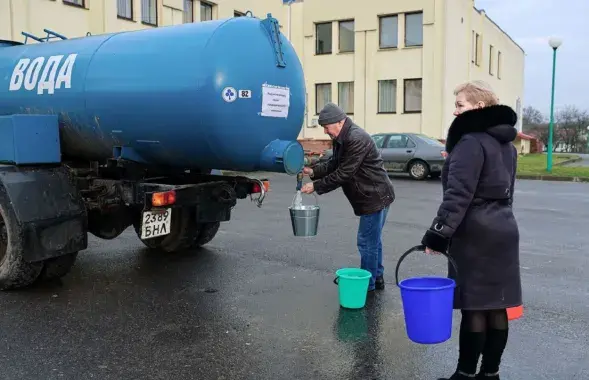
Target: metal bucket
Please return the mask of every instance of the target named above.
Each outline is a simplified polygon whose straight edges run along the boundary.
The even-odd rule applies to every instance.
[[[317,203],[314,205],[303,205],[299,208],[294,209],[293,205],[289,207],[290,214],[294,236],[305,237],[317,236],[320,208]],[[316,200],[317,202],[317,197],[314,193]]]

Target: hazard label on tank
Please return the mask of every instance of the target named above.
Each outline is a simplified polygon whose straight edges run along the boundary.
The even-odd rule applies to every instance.
[[[232,102],[236,100],[238,95],[236,90],[232,87],[225,87],[222,92],[222,97],[225,102]]]

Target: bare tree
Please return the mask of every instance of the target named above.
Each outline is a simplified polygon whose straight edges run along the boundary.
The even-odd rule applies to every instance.
[[[546,123],[546,118],[544,114],[540,111],[532,106],[526,106],[523,110],[522,120],[523,130],[525,131],[527,128],[532,129],[537,126]]]
[[[581,110],[573,105],[567,105],[558,111],[555,117],[557,126],[555,133],[558,137],[559,142],[564,143],[566,152],[585,152],[587,126],[589,126],[589,113],[585,110]]]

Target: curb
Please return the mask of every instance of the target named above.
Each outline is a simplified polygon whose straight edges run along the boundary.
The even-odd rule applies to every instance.
[[[571,163],[580,161],[584,160],[580,157],[576,157],[578,158],[575,158],[563,161],[556,164],[553,165],[555,166],[562,166]]]
[[[583,177],[562,176],[542,175],[535,175],[517,174],[516,177],[517,179],[534,180],[549,181],[572,182],[578,182],[589,183],[589,178]]]

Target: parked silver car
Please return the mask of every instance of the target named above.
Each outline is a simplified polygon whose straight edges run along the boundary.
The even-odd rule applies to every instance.
[[[446,158],[445,145],[439,141],[422,134],[410,133],[380,133],[371,136],[380,150],[384,163],[385,169],[390,173],[408,173],[410,177],[416,180],[424,180],[429,176],[433,178],[438,178],[441,173],[442,167]],[[330,159],[332,155],[332,150],[328,149],[320,157],[318,161],[323,162]]]

